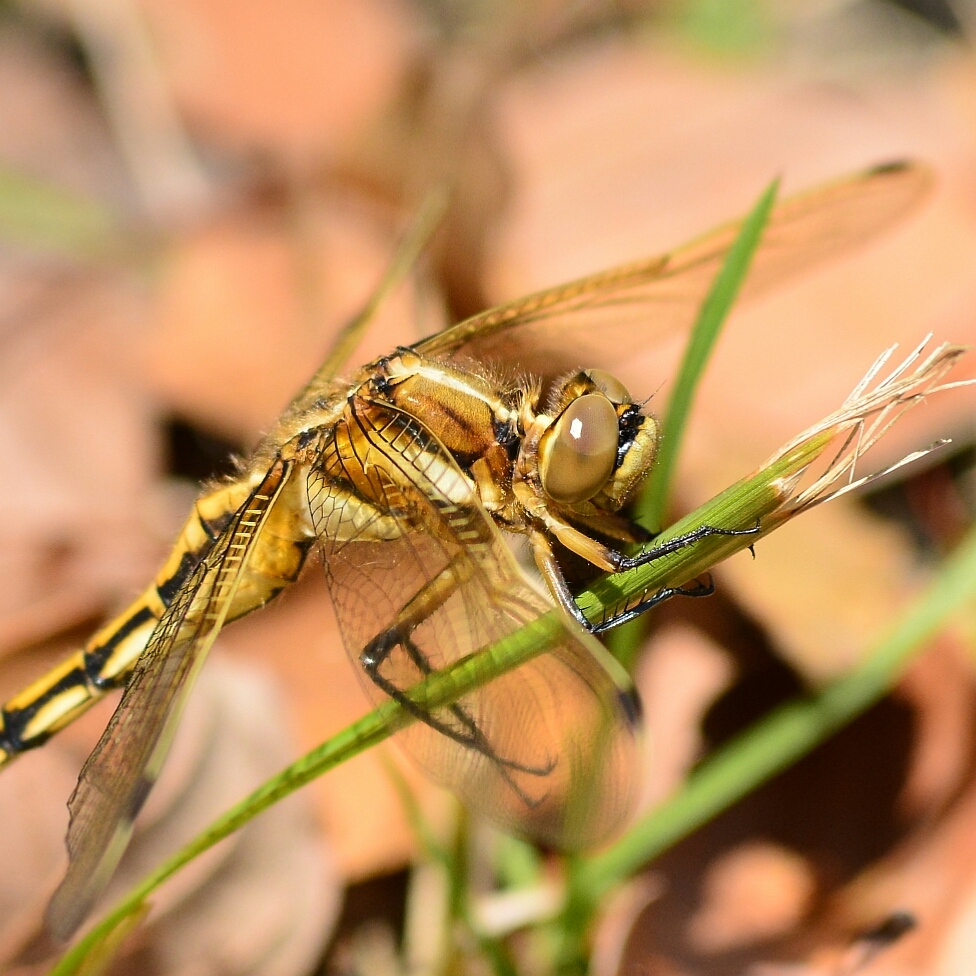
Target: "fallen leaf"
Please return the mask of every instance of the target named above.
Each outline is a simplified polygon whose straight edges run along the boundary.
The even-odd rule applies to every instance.
[[[225,0],[141,0],[178,105],[203,138],[236,152],[272,154],[306,167],[349,151],[395,96],[421,43],[421,24],[412,6],[399,0],[294,0],[285,7],[270,0],[253,0],[245,6]]]

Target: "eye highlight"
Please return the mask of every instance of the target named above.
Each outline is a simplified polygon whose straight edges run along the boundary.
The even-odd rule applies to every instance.
[[[589,499],[604,486],[612,474],[616,458],[619,435],[616,410],[608,398],[600,392],[582,396],[573,401],[561,415],[550,430],[540,469],[542,485],[547,494],[556,501],[571,504]]]

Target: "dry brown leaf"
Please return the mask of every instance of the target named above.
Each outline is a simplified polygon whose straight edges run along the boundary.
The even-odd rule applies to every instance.
[[[161,974],[252,972],[273,976],[305,972],[321,952],[338,911],[341,891],[333,860],[313,816],[309,796],[299,793],[194,860],[154,895],[148,925],[113,971],[128,972],[132,957],[151,948],[154,972]],[[285,765],[293,753],[286,715],[267,675],[217,657],[204,670],[184,715],[171,756],[137,826],[133,840],[100,906],[104,909],[239,799]],[[98,729],[90,714],[50,747],[20,760],[20,768],[31,773],[32,802],[5,811],[1,857],[6,871],[18,871],[28,889],[17,893],[18,910],[1,916],[6,924],[0,931],[0,959],[11,960],[28,941],[39,945],[42,912],[65,863],[62,838],[66,825],[64,804],[88,747],[77,750],[80,725],[97,736]],[[56,855],[36,848],[39,839],[58,848]],[[13,805],[18,793],[3,791]],[[42,776],[55,763],[54,775]]]
[[[897,339],[910,348],[929,330],[963,344],[976,335],[976,204],[972,190],[975,129],[960,94],[973,69],[964,56],[900,79],[894,72],[883,83],[864,77],[819,84],[773,67],[762,70],[703,64],[656,45],[613,39],[522,73],[501,97],[500,128],[514,178],[511,205],[496,240],[488,281],[493,298],[507,297],[621,261],[662,251],[746,209],[773,175],[784,176],[784,193],[886,158],[915,156],[933,163],[941,180],[932,203],[888,237],[732,316],[705,376],[682,452],[677,491],[688,508],[722,490],[811,422],[837,408],[878,353]],[[840,674],[856,662],[911,595],[917,580],[905,537],[854,509],[836,504],[807,515],[759,544],[755,562],[745,553],[723,565],[719,580],[754,614],[800,673],[818,682]],[[956,390],[909,414],[864,464],[863,474],[941,436],[971,431],[972,392]],[[677,349],[645,354],[638,347],[625,380],[630,388],[665,399]],[[974,374],[976,364],[964,362],[952,379]]]
[[[748,207],[770,176],[784,168],[791,189],[899,153],[933,158],[944,179],[933,205],[889,240],[736,318],[708,377],[686,456],[681,490],[687,503],[707,497],[837,403],[892,337],[913,342],[929,329],[963,342],[974,328],[976,228],[972,175],[972,68],[960,60],[903,84],[830,86],[689,63],[658,49],[616,41],[570,51],[561,63],[531,67],[510,84],[499,101],[504,165],[513,176],[513,207],[497,240],[488,289],[496,299],[668,247]],[[12,645],[77,622],[152,574],[132,569],[157,540],[144,499],[159,496],[144,384],[171,410],[243,439],[265,429],[318,363],[330,335],[370,292],[393,248],[388,214],[352,198],[318,197],[299,189],[263,209],[249,202],[174,238],[154,298],[152,345],[142,369],[118,324],[140,320],[143,311],[72,302],[56,343],[12,373],[11,454],[23,455],[32,479],[23,494],[22,538],[0,540],[4,574],[19,579],[0,618],[0,641]],[[851,933],[904,903],[937,920],[889,956],[957,968],[968,950],[973,880],[967,786],[973,693],[965,667],[939,658],[918,666],[904,688],[916,719],[862,726],[665,859],[632,959],[645,973],[691,973],[705,959],[741,972],[735,947],[754,946],[753,962],[842,959]],[[203,140],[236,152],[256,150],[301,168],[348,153],[393,98],[418,45],[414,9],[388,2],[282,5],[143,1],[177,98]],[[124,964],[141,972],[150,951],[163,971],[298,972],[311,966],[334,904],[320,832],[334,838],[339,872],[355,878],[405,863],[414,843],[383,760],[374,751],[312,785],[319,826],[313,830],[299,800],[274,811],[173,882],[159,900],[167,910]],[[222,646],[273,671],[287,701],[282,713],[226,679],[227,700],[200,694],[168,773],[148,805],[141,843],[129,857],[134,875],[159,859],[163,839],[203,822],[245,788],[239,775],[264,776],[298,750],[267,745],[289,733],[310,749],[367,708],[335,631],[320,576],[311,573],[273,608],[227,629]],[[738,594],[807,675],[822,678],[851,662],[902,602],[909,583],[905,547],[889,533],[839,505],[795,523],[781,551],[775,536],[725,571],[724,584]],[[696,632],[662,634],[642,676],[659,757],[651,792],[658,799],[671,791],[700,749],[699,719],[731,675],[725,654]],[[57,803],[34,819],[39,831],[63,816],[67,756],[80,761],[109,709],[108,703],[44,752]],[[890,451],[897,454],[965,422],[961,394],[914,413]],[[395,305],[354,358],[357,364],[415,335],[408,301]],[[882,872],[837,888],[890,847],[891,818],[931,818]],[[800,926],[792,944],[784,933],[806,914],[814,876],[840,895],[823,932]],[[18,891],[19,912],[0,941],[15,946],[43,903],[44,891]],[[53,846],[20,843],[42,888],[54,885]],[[668,379],[667,363],[635,362],[632,386],[649,394]],[[29,85],[0,97],[0,116],[16,101],[23,120],[46,101]],[[410,770],[408,781],[434,820],[440,797]],[[481,248],[488,218],[472,221],[472,248]],[[50,146],[74,145],[56,124]],[[39,757],[28,756],[19,768],[41,769]],[[214,722],[240,734],[220,740]],[[497,154],[487,129],[485,159]],[[102,317],[112,328],[86,332]],[[23,304],[43,291],[26,286]],[[476,183],[485,166],[461,176]]]
[[[641,912],[662,893],[663,882],[660,876],[653,874],[643,874],[632,878],[610,897],[601,911],[593,941],[593,950],[590,961],[592,976],[615,976],[619,972],[628,937]]]
[[[0,611],[0,633],[6,650],[87,620],[144,581],[159,556],[159,540],[154,538],[148,502],[158,461],[152,419],[146,397],[131,380],[131,340],[143,311],[141,296],[122,281],[77,282],[46,310],[7,336],[0,376],[0,446],[9,466],[5,495],[6,517],[0,532],[0,556],[6,581]]]
[[[635,678],[644,708],[648,763],[640,806],[648,808],[663,802],[680,786],[691,767],[700,757],[704,743],[700,732],[700,720],[705,711],[733,680],[734,666],[727,652],[699,631],[685,625],[675,625],[656,632],[641,656]]]
[[[974,725],[976,721],[976,683],[973,679],[972,652],[957,639],[937,641],[914,662],[896,690],[896,695],[914,706],[915,724],[912,760],[899,802],[902,811],[909,819],[930,819],[942,813],[966,785],[972,774],[972,748]]]
[[[90,91],[78,83],[78,76],[70,67],[25,30],[14,28],[8,20],[0,31],[0,159],[11,168],[84,195],[92,195],[120,206],[128,202],[129,187],[119,158],[112,146],[108,130]],[[15,256],[7,252],[4,265]]]
[[[738,597],[775,640],[778,648],[796,669],[813,683],[823,683],[844,674],[862,658],[916,591],[920,575],[914,567],[911,545],[904,531],[868,513],[846,498],[807,512],[757,544],[755,559],[747,552],[725,562],[715,576]]]
[[[269,426],[319,365],[336,330],[360,310],[379,280],[393,251],[394,238],[373,210],[341,199],[323,200],[311,195],[299,202],[301,218],[289,217],[287,212],[239,213],[174,243],[161,278],[156,317],[146,369],[150,383],[173,410],[235,436],[252,437]],[[350,360],[352,368],[419,336],[420,325],[406,289],[390,299]]]
[[[77,778],[77,765],[64,748],[53,746],[20,761],[4,773],[4,788],[0,793],[0,866],[5,880],[0,897],[0,967],[6,966],[35,931],[49,896],[60,878],[65,862],[63,839],[67,826],[66,800]]]
[[[973,844],[976,807],[971,777],[942,817],[921,820],[917,829],[886,857],[835,895],[819,926],[801,942],[819,944],[819,950],[806,953],[814,963],[820,955],[837,961],[856,956],[860,949],[848,946],[853,935],[872,928],[893,912],[909,912],[917,921],[916,929],[878,955],[868,972],[886,976],[899,976],[906,973],[937,973],[941,976],[960,976],[971,971],[973,900],[976,893],[976,849]],[[944,651],[952,653],[951,643],[943,639]]]
[[[5,457],[6,513],[0,546],[5,601],[0,612],[0,648],[8,650],[88,620],[147,571],[143,505],[156,464],[146,400],[131,380],[132,364],[125,353],[142,315],[141,296],[128,282],[67,267],[64,262],[20,254],[7,247],[0,262],[3,302],[0,439]],[[92,96],[77,83],[77,75],[25,31],[5,24],[0,37],[0,158],[7,167],[82,194],[97,194],[121,204],[127,186]]]
[[[241,4],[226,0],[141,0],[178,104],[201,137],[237,151],[269,153],[303,166],[334,158],[362,136],[396,94],[421,39],[417,11],[401,0],[295,0],[285,5],[269,0]]]
[[[776,844],[759,841],[751,841],[728,850],[710,865],[704,881],[701,907],[688,923],[688,940],[695,950],[705,955],[742,947],[787,933],[806,916],[817,887],[817,880],[809,864],[794,852]]]
[[[211,852],[196,860],[153,899],[163,913],[147,932],[159,973],[217,975],[229,972],[251,972],[265,976],[285,976],[309,971],[322,951],[339,910],[341,889],[332,854],[313,816],[310,796],[300,792],[281,802]],[[220,691],[207,700],[204,686],[201,706],[213,737],[171,813],[144,832],[142,853],[134,845],[128,860],[129,878],[137,879],[162,860],[163,849],[175,846],[176,831],[184,840],[209,824],[213,818],[285,765],[295,751],[289,736],[286,705],[273,690],[268,674],[220,659],[212,663],[207,681]],[[150,834],[174,834],[163,845],[161,836],[147,844]]]

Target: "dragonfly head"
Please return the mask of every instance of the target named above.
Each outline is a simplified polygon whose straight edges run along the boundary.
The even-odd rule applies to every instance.
[[[651,467],[657,449],[658,427],[654,418],[643,414],[621,382],[603,370],[591,369],[571,375],[555,387],[548,412],[553,419],[539,441],[538,467],[541,484],[547,495],[558,503],[571,507],[590,502],[603,510],[616,511],[624,504]]]

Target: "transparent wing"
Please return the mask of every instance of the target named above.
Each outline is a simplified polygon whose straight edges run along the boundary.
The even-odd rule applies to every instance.
[[[131,834],[132,824],[157,777],[167,752],[187,693],[211,645],[224,622],[261,526],[288,478],[289,465],[279,459],[183,585],[160,620],[101,739],[84,766],[68,805],[71,816],[67,839],[69,867],[47,910],[48,929],[58,938],[67,939],[82,922],[111,877]]]
[[[360,670],[364,659],[375,663],[375,674],[364,681],[373,697],[399,696],[429,673],[498,642],[554,608],[527,579],[451,456],[416,418],[353,397],[347,419],[339,423],[309,477],[310,510],[324,550],[326,572],[345,645]],[[635,775],[635,713],[627,676],[610,672],[604,649],[572,621],[559,619],[555,647],[464,697],[456,705],[425,713],[397,738],[427,772],[497,824],[558,846],[578,849],[612,834],[632,809]]]
[[[476,359],[511,357],[517,342],[521,367],[550,373],[553,359],[570,348],[575,362],[612,368],[632,360],[635,353],[671,334],[689,327],[742,224],[737,220],[669,253],[612,269],[515,300],[479,314],[414,345],[424,355],[446,358],[460,354]],[[773,210],[740,295],[740,301],[759,296],[778,283],[880,233],[903,216],[925,195],[933,180],[928,168],[912,163],[895,163],[869,170],[782,201]]]

